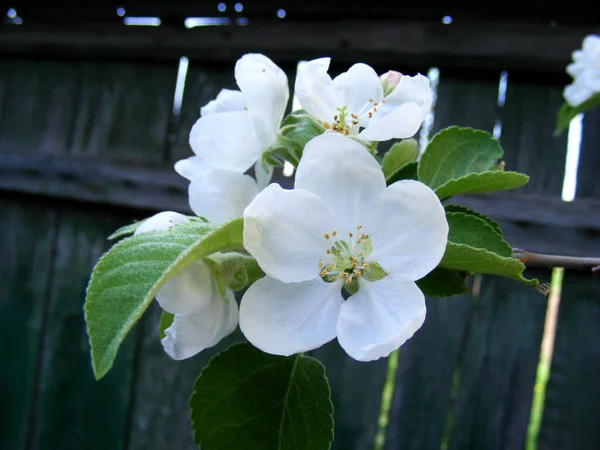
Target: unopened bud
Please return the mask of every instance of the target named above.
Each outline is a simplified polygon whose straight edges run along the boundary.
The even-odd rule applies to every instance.
[[[389,71],[379,77],[379,78],[383,88],[384,96],[386,96],[392,92],[396,87],[399,83],[403,75],[399,72],[395,71]]]

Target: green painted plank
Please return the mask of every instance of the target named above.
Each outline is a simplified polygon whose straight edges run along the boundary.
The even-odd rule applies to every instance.
[[[72,69],[78,73],[79,85],[70,148],[73,155],[106,159],[150,163],[160,162],[164,159],[169,122],[171,118],[177,74],[178,61],[174,60],[167,64],[135,62],[81,62]]]
[[[386,450],[423,449],[438,449],[446,431],[446,424],[453,400],[452,394],[456,368],[467,324],[470,304],[470,294],[451,298],[427,298],[427,315],[424,326],[401,349],[394,398],[390,414],[390,424],[388,432]],[[442,70],[438,87],[433,130],[439,130],[454,124],[492,131],[495,122],[499,75],[479,80],[458,78],[444,75]]]
[[[147,313],[144,320],[137,362],[137,369],[134,381],[134,399],[132,405],[127,450],[163,449],[178,450],[192,450],[198,448],[194,445],[189,416],[189,401],[196,378],[212,357],[233,343],[245,341],[239,329],[214,347],[203,351],[194,357],[181,361],[173,361],[164,353],[158,334],[158,323],[162,309],[155,302]]]
[[[104,379],[97,383],[91,371],[88,339],[83,316],[83,306],[87,281],[93,267],[100,256],[108,247],[106,236],[117,227],[116,212],[89,212],[66,207],[61,209],[50,295],[49,310],[43,347],[43,364],[41,369],[39,395],[35,408],[34,449],[82,449],[99,450],[123,448],[127,409],[129,403],[133,356],[133,340],[131,335],[122,347],[114,367]]]
[[[546,395],[543,418],[538,440],[538,450],[571,449],[593,449],[600,448],[600,429],[598,425],[598,409],[600,402],[600,386],[598,382],[600,371],[600,311],[599,280],[586,274],[566,270],[564,277],[555,338],[555,342],[549,381],[546,387]]]
[[[2,212],[0,250],[0,314],[3,323],[0,329],[0,358],[3,368],[0,372],[0,410],[0,449],[25,449],[27,432],[33,397],[38,356],[39,340],[47,295],[53,248],[56,232],[56,217],[52,210],[36,203],[13,200],[3,197],[0,201],[0,208]]]

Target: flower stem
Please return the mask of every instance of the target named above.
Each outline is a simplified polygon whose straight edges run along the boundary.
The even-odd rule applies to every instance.
[[[578,257],[558,255],[544,254],[531,252],[524,250],[513,248],[513,253],[514,257],[520,260],[528,267],[545,267],[549,268],[556,267],[562,267],[566,269],[586,270],[594,272],[599,272],[598,266],[600,266],[600,258]]]
[[[399,348],[389,355],[387,361],[388,363],[386,377],[382,392],[380,411],[378,419],[378,427],[375,435],[374,450],[383,450],[385,444],[387,433],[387,429],[389,421],[389,417],[394,391],[396,374],[398,366],[399,352]]]

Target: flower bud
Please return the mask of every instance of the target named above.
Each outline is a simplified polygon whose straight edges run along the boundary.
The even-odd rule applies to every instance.
[[[386,96],[392,92],[393,92],[396,87],[399,83],[403,75],[402,73],[395,71],[389,71],[379,77],[379,78],[383,88],[384,96]]]

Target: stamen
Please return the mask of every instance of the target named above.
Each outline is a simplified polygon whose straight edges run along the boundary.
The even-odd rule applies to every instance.
[[[323,268],[324,264],[323,260],[320,260],[319,263],[319,268]]]
[[[354,237],[353,236],[353,233],[350,232],[348,233],[350,238]]]
[[[329,254],[327,255],[331,254],[331,250],[329,249],[327,249],[326,252],[326,254]]]
[[[331,127],[331,126],[328,122],[324,122],[323,125],[325,129],[330,129]]]
[[[324,269],[320,272],[320,276],[323,278],[326,277],[327,273],[328,272]]]
[[[324,234],[324,238],[327,239],[331,238],[330,237],[328,234]]]
[[[335,229],[332,233],[333,236],[336,236],[337,235],[337,231]]]

